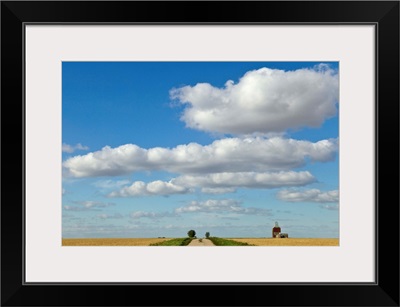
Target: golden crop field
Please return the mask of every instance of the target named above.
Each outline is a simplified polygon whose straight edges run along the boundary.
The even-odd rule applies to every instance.
[[[229,238],[229,239],[241,242],[245,242],[252,245],[261,246],[339,246],[339,239],[335,238]],[[85,239],[62,239],[62,246],[148,246],[153,243],[156,243],[172,239],[170,238],[89,238]]]
[[[62,246],[148,246],[153,243],[156,243],[168,240],[168,238],[92,238],[88,239],[62,239]]]
[[[232,240],[243,242],[254,245],[259,246],[339,246],[339,238],[232,238]]]

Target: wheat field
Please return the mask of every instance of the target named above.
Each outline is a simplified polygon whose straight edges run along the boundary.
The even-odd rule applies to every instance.
[[[335,238],[229,238],[229,239],[250,244],[250,245],[263,246],[339,246],[339,239]],[[62,246],[148,246],[153,243],[156,243],[171,239],[172,238],[93,238],[89,239],[62,239]]]
[[[66,239],[62,238],[62,246],[148,246],[153,243],[156,243],[168,240],[168,238],[96,238],[74,239]]]
[[[252,245],[261,246],[339,246],[339,238],[232,238],[232,240],[247,243]]]

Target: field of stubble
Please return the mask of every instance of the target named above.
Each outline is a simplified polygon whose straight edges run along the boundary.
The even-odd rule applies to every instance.
[[[62,246],[148,246],[153,243],[158,243],[169,239],[167,238],[93,238],[91,239],[87,238],[85,239],[62,239]]]
[[[335,238],[229,238],[229,239],[250,244],[250,245],[263,246],[339,246],[339,239]],[[97,238],[95,239],[62,239],[62,246],[148,246],[151,244],[168,240],[171,238]]]
[[[253,245],[260,246],[339,246],[339,238],[232,238],[232,240],[243,242]]]

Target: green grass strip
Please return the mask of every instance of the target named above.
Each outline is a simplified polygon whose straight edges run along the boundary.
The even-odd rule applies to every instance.
[[[242,242],[234,241],[235,240],[224,239],[217,237],[211,237],[207,238],[209,239],[217,246],[254,246],[254,245]]]
[[[157,243],[150,244],[150,246],[187,246],[192,240],[192,238],[188,238],[188,237],[186,238],[176,238]]]

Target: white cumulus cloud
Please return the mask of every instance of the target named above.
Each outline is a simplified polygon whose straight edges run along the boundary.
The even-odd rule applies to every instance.
[[[171,182],[166,182],[159,180],[148,183],[141,181],[136,181],[131,185],[123,188],[117,191],[112,192],[107,196],[112,197],[129,197],[151,195],[161,195],[166,196],[174,194],[185,194],[191,191],[185,187],[176,185]]]
[[[306,202],[329,203],[339,202],[339,190],[325,191],[321,191],[318,189],[311,189],[309,190],[300,191],[294,190],[283,190],[278,192],[277,195],[278,199],[285,201],[292,202]]]
[[[288,186],[303,186],[311,183],[315,181],[315,179],[310,172],[306,171],[299,172],[289,171],[282,171],[280,172],[259,173],[255,172],[241,172],[233,173],[231,172],[215,173],[204,175],[182,175],[172,180],[176,184],[188,187],[200,187],[213,189],[238,188],[254,188],[267,189]]]
[[[338,74],[324,65],[320,65],[313,69],[301,69],[293,71],[287,71],[265,68],[249,71],[235,84],[232,80],[227,81],[224,88],[217,88],[208,83],[199,83],[193,86],[186,86],[169,91],[171,97],[186,106],[180,120],[185,122],[187,127],[208,132],[216,132],[226,134],[245,134],[278,132],[305,127],[318,127],[328,118],[335,116],[337,112],[336,106],[339,93],[339,85]]]
[[[337,151],[338,145],[337,139],[322,140],[314,143],[309,141],[296,140],[279,137],[268,138],[256,137],[249,137],[245,138],[227,138],[215,141],[208,145],[203,145],[192,143],[177,146],[171,149],[158,147],[145,149],[133,144],[128,144],[113,148],[107,146],[98,151],[72,157],[63,162],[64,176],[81,177],[114,176],[128,174],[133,172],[159,170],[175,173],[194,174],[224,172],[275,171],[286,170],[302,166],[306,163],[306,157],[312,161],[325,162],[333,160]]]
[[[149,183],[145,183],[141,181],[136,181],[130,186],[121,188],[120,190],[112,192],[107,196],[112,197],[127,197],[151,195],[165,195],[194,193],[195,188],[200,188],[203,193],[212,194],[221,194],[234,192],[239,188],[262,189],[268,189],[280,187],[284,187],[303,186],[311,183],[315,181],[315,177],[307,171],[297,172],[291,171],[285,172],[280,172],[264,173],[248,172],[228,173],[228,172],[203,175],[182,175],[167,182],[158,180]]]

